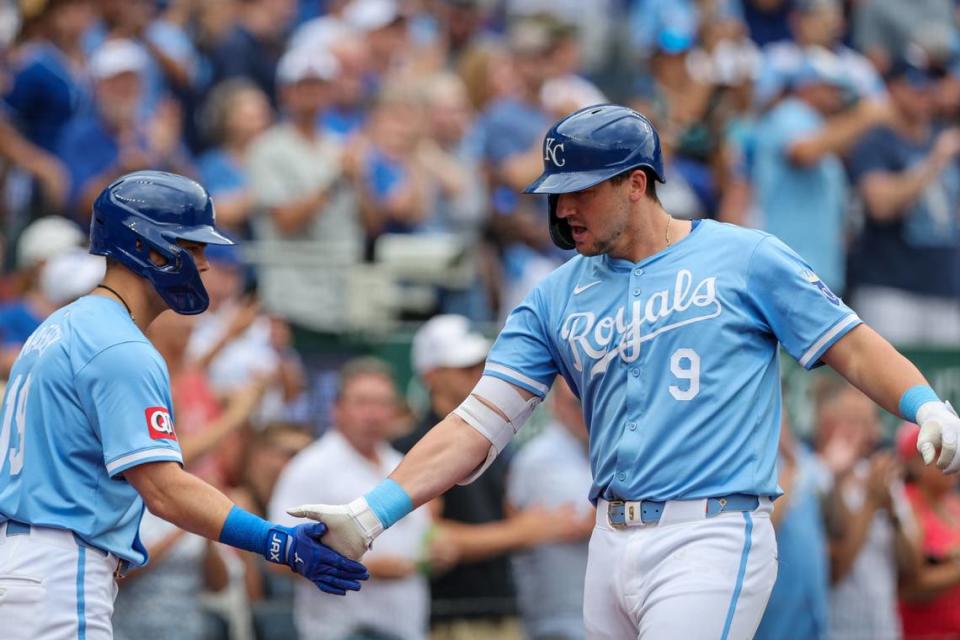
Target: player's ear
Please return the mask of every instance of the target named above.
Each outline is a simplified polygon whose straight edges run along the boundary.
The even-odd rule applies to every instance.
[[[642,199],[645,195],[647,187],[648,175],[642,170],[638,168],[630,172],[629,179],[629,183],[630,187],[629,192],[629,197],[632,202],[636,202]]]

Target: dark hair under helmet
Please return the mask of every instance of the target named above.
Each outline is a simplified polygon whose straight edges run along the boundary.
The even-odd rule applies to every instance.
[[[120,177],[101,192],[93,206],[90,234],[90,253],[110,257],[150,281],[158,293],[171,309],[180,314],[189,315],[202,313],[209,306],[209,299],[196,264],[189,252],[177,244],[177,239],[206,244],[230,245],[235,243],[216,230],[213,203],[207,191],[198,183],[181,175],[149,170],[134,172]],[[163,257],[167,263],[158,266],[150,258],[151,250]]]
[[[555,245],[569,250],[575,246],[569,224],[556,216],[557,195],[583,190],[631,169],[642,167],[650,169],[658,181],[665,182],[659,135],[648,119],[634,110],[619,105],[605,104],[586,107],[563,118],[553,125],[544,138],[543,147],[544,172],[524,189],[524,193],[548,194],[550,213],[550,235]]]

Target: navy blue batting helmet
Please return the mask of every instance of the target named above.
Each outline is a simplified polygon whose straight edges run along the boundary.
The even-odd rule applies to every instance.
[[[176,243],[177,239],[206,244],[233,244],[232,240],[220,234],[216,229],[213,203],[207,191],[195,181],[180,175],[158,171],[138,171],[120,177],[101,192],[93,206],[90,234],[90,253],[114,259],[135,273],[149,280],[167,305],[177,313],[188,315],[202,313],[208,307],[209,299],[196,264],[188,251]],[[163,257],[166,263],[158,266],[150,259],[151,250]]]
[[[634,110],[619,105],[606,104],[587,107],[565,117],[553,125],[544,138],[543,147],[544,171],[536,180],[524,189],[524,193],[549,194],[550,232],[554,244],[565,249],[571,249],[575,246],[569,224],[556,216],[557,195],[586,189],[628,170],[643,167],[648,168],[659,182],[665,182],[659,135],[648,119]]]

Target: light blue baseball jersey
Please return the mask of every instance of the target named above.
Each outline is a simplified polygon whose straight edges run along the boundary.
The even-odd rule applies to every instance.
[[[816,366],[826,350],[861,321],[790,248],[768,233],[703,220],[681,241],[638,263],[601,256],[573,258],[544,279],[511,314],[489,355],[484,374],[500,378],[543,397],[559,372],[581,399],[590,435],[590,454],[593,479],[591,498],[668,500],[719,497],[735,493],[778,496],[776,465],[781,406],[778,342],[807,369]]]
[[[121,477],[125,470],[150,461],[183,461],[173,426],[168,370],[162,358],[131,319],[122,305],[106,297],[86,296],[54,313],[30,336],[13,366],[0,413],[0,519],[70,530],[90,544],[139,565],[146,562],[147,554],[137,535],[144,507],[138,492]]]

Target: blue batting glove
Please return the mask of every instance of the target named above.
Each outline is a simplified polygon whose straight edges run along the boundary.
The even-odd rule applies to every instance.
[[[361,588],[360,581],[368,579],[369,575],[366,569],[361,563],[348,559],[321,543],[320,538],[327,532],[327,527],[322,523],[312,523],[291,527],[275,525],[269,531],[265,556],[271,562],[288,565],[293,571],[307,578],[323,591],[344,596],[347,590],[357,591]]]

